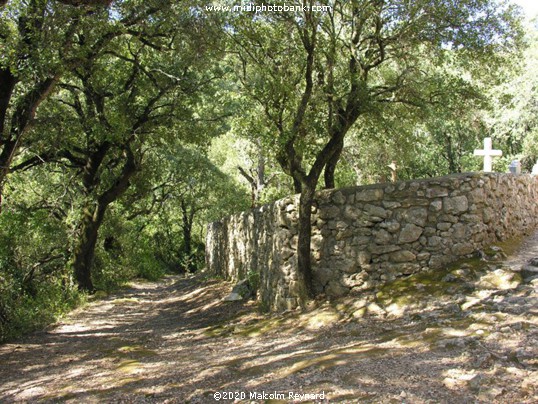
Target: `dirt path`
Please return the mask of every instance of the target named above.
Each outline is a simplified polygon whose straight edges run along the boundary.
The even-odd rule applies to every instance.
[[[464,264],[450,272],[432,277],[419,276],[403,279],[377,293],[329,303],[320,301],[317,308],[308,313],[290,313],[271,317],[258,314],[253,303],[221,303],[232,286],[221,281],[171,277],[159,283],[139,283],[112,297],[89,304],[49,330],[0,347],[0,402],[215,403],[214,392],[237,392],[235,402],[316,402],[306,396],[291,398],[289,394],[324,394],[328,402],[407,403],[538,403],[538,281],[522,281],[517,271],[529,258],[538,257],[538,233],[525,243],[521,251],[503,263],[491,261],[477,265]],[[263,400],[276,392],[275,401]]]

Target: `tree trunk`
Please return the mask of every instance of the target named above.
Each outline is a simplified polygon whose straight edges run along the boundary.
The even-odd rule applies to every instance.
[[[299,207],[298,230],[297,260],[297,265],[300,289],[299,296],[302,305],[308,299],[314,297],[312,282],[311,257],[311,213],[315,192],[315,185],[313,186],[304,186],[300,196]]]
[[[189,213],[186,203],[183,201],[181,201],[182,217],[183,221],[182,225],[184,246],[184,256],[187,257],[187,264],[185,269],[189,272],[194,272],[196,269],[192,261],[192,255],[193,257],[192,248],[192,229],[194,214],[194,207]]]
[[[72,266],[79,290],[91,292],[95,290],[91,277],[91,273],[95,254],[95,249],[98,238],[98,233],[108,206],[115,201],[127,190],[130,185],[129,180],[136,171],[137,167],[134,155],[129,147],[126,147],[125,154],[127,159],[117,180],[104,192],[99,196],[95,202],[96,206],[92,213],[92,206],[86,206],[84,210],[79,236],[73,253]],[[103,160],[104,156],[99,161],[98,165],[91,170],[93,173],[93,181],[86,182],[84,186],[93,188],[96,182],[97,171]],[[104,148],[108,150],[108,146]],[[84,179],[88,181],[88,177]]]
[[[4,132],[5,124],[7,113],[13,93],[17,80],[10,70],[1,68],[0,71],[0,145],[4,138]]]
[[[2,147],[0,151],[0,192],[2,191],[4,183],[8,174],[13,160],[18,150],[20,142],[25,133],[28,129],[35,115],[36,109],[52,90],[57,81],[57,77],[46,79],[36,84],[22,99],[17,106],[11,119],[11,127],[6,131],[4,122],[2,123],[4,132],[8,134],[0,133],[0,146]],[[2,103],[8,103],[10,99],[6,98]],[[7,92],[9,86],[1,90]],[[6,93],[2,97],[12,97]],[[4,121],[5,121],[5,112],[3,111],[0,115],[4,115]],[[5,108],[9,107],[5,104]]]
[[[89,207],[85,209],[84,215],[80,230],[80,236],[75,247],[72,265],[75,277],[79,290],[93,293],[95,289],[91,277],[91,269],[92,269],[99,229],[102,223],[106,209],[106,206],[96,206],[94,213],[91,212]]]
[[[343,141],[339,143],[332,156],[325,165],[324,174],[325,189],[331,189],[335,188],[335,174],[336,168],[341,156],[344,146]]]
[[[295,193],[301,193],[302,191],[302,183],[298,180],[295,178],[293,178],[293,184]]]

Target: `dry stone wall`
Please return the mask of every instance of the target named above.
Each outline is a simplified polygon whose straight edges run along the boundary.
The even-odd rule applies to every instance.
[[[529,234],[538,227],[538,177],[527,175],[468,173],[438,178],[381,184],[317,192],[313,213],[312,254],[315,292],[333,297],[343,296],[350,292],[370,289],[380,284],[430,268],[437,269],[468,255],[496,241]],[[274,310],[296,308],[296,263],[298,196],[293,196],[253,210],[225,218],[208,226],[206,257],[208,269],[233,281],[253,276],[259,278],[259,299],[266,308]]]

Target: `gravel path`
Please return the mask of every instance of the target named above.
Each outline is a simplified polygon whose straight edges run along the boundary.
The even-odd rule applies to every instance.
[[[488,261],[465,263],[429,278],[423,275],[399,280],[395,284],[371,294],[352,297],[334,302],[319,300],[310,312],[268,316],[257,313],[255,303],[222,303],[222,298],[232,289],[229,283],[195,277],[170,277],[158,283],[137,282],[127,289],[106,299],[90,303],[47,331],[36,333],[18,341],[0,346],[0,402],[137,403],[215,403],[215,392],[222,392],[221,402],[278,403],[299,402],[380,403],[538,403],[538,279],[522,280],[519,270],[532,258],[538,257],[538,236],[537,232],[512,256],[501,262],[491,254]],[[224,392],[234,392],[230,401]]]

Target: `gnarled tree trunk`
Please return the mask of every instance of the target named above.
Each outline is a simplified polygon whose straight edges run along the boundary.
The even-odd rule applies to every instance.
[[[128,146],[125,152],[127,158],[120,174],[114,183],[104,192],[98,197],[93,209],[90,202],[84,209],[83,216],[79,231],[79,237],[76,242],[71,265],[78,285],[79,290],[94,292],[94,287],[91,275],[99,229],[103,222],[104,216],[109,205],[120,197],[128,188],[130,184],[129,180],[136,171],[137,167],[134,155]],[[99,162],[97,166],[88,166],[89,172],[93,173],[93,181],[85,182],[85,187],[93,187],[97,176],[97,171],[105,155],[98,157]],[[109,150],[108,145],[101,150]],[[84,180],[88,181],[87,176]]]
[[[79,290],[90,292],[94,292],[94,287],[91,276],[91,269],[93,264],[95,249],[98,237],[98,232],[103,220],[106,209],[104,206],[96,206],[94,212],[91,212],[89,207],[86,207],[80,228],[80,235],[77,241],[73,254],[73,258],[72,265],[75,277]]]

